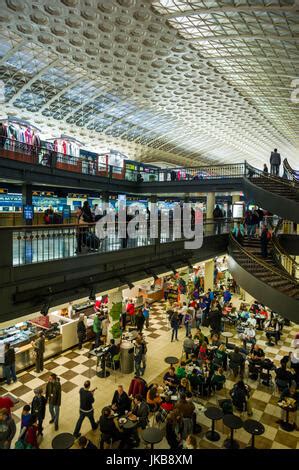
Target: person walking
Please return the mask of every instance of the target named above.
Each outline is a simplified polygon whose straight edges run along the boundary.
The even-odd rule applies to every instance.
[[[79,320],[77,326],[77,332],[78,340],[79,344],[78,347],[81,351],[82,348],[82,345],[86,337],[86,328],[84,320],[84,314],[80,314]]]
[[[94,411],[93,407],[94,399],[94,393],[97,388],[90,390],[91,382],[88,380],[84,382],[84,387],[80,389],[79,393],[80,399],[80,414],[75,428],[74,435],[77,438],[81,436],[80,430],[83,422],[86,417],[89,419],[93,430],[97,430],[97,425],[94,418]]]
[[[34,390],[35,395],[32,401],[31,408],[31,414],[36,416],[37,417],[38,429],[38,434],[42,436],[43,434],[43,421],[45,417],[46,407],[47,400],[43,394],[43,389],[40,387]]]
[[[142,332],[145,321],[145,318],[143,314],[142,310],[139,310],[136,315],[135,318],[135,322],[138,332]]]
[[[172,330],[172,334],[171,341],[172,343],[175,338],[178,342],[178,334],[179,324],[179,320],[177,312],[173,312],[170,318],[170,322]]]
[[[223,213],[218,204],[216,207],[213,212],[213,218],[215,222],[215,234],[221,234],[221,231],[222,223],[221,219],[223,219]]]
[[[100,316],[100,312],[98,312],[93,321],[93,331],[95,334],[95,348],[98,348],[100,344],[100,340],[102,332],[102,322]]]
[[[143,357],[143,351],[144,349],[142,341],[139,337],[137,337],[134,347],[134,355],[135,371],[135,375],[138,377],[142,375],[141,372],[141,364]]]
[[[35,359],[36,369],[36,373],[39,373],[43,371],[44,367],[44,360],[45,342],[45,338],[43,332],[39,332],[38,335],[37,339],[31,343],[34,349]]]
[[[279,169],[281,162],[281,156],[277,151],[277,149],[274,149],[273,153],[272,151],[270,157],[271,173],[272,175],[279,176]]]
[[[148,305],[146,304],[145,304],[142,310],[142,313],[145,319],[145,324],[147,330],[149,327],[149,318],[150,310]]]
[[[4,362],[3,371],[3,378],[5,378],[7,385],[10,385],[11,381],[12,378],[13,382],[17,382],[16,370],[15,365],[15,352],[14,348],[9,344],[11,343],[6,343],[5,348]]]
[[[61,403],[61,386],[60,381],[56,374],[52,373],[49,378],[46,388],[46,400],[49,405],[49,409],[51,416],[50,424],[54,423],[56,432],[58,430],[59,418],[60,409]]]
[[[192,323],[193,319],[191,314],[191,310],[190,312],[189,308],[185,314],[183,322],[184,322],[185,329],[186,333],[186,337],[188,337],[191,332]]]
[[[261,247],[261,254],[263,258],[267,258],[268,256],[268,244],[271,238],[271,233],[269,232],[267,227],[265,226],[262,231],[261,238],[260,237]]]

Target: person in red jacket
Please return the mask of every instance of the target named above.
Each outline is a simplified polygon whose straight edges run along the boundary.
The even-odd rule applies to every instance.
[[[131,323],[133,326],[135,323],[135,306],[132,300],[133,299],[129,299],[129,300],[126,306],[126,313],[129,315]]]

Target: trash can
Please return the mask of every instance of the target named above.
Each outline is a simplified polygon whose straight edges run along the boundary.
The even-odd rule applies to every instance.
[[[133,372],[134,370],[134,347],[130,341],[122,341],[121,345],[120,346],[120,368],[122,373],[129,374]]]

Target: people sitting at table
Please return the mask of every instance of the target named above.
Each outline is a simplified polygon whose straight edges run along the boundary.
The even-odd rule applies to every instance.
[[[163,380],[164,384],[168,386],[171,391],[174,392],[176,391],[178,384],[179,386],[179,381],[175,373],[175,371],[174,367],[171,366],[165,374],[163,378]]]
[[[177,390],[180,395],[182,394],[186,394],[186,392],[191,392],[191,385],[188,379],[189,378],[183,377],[185,378],[182,378],[179,385]]]
[[[251,361],[259,362],[265,358],[265,354],[262,348],[256,343],[254,345],[253,343],[250,351],[249,356],[249,357]]]
[[[178,379],[179,380],[180,380],[185,377],[186,377],[187,373],[186,372],[186,363],[185,361],[181,361],[181,362],[177,368],[176,371],[176,375]]]
[[[227,370],[227,359],[226,346],[223,344],[221,344],[217,350],[214,353],[212,362],[214,366],[221,367],[225,370]]]
[[[229,366],[232,371],[233,371],[234,377],[237,377],[239,373],[241,378],[244,376],[245,360],[245,359],[244,355],[240,352],[239,346],[235,346],[234,351],[229,354],[229,361],[230,359]]]
[[[151,411],[157,411],[159,407],[162,402],[162,399],[158,391],[158,384],[151,384],[153,385],[149,387],[147,394],[146,401],[149,406]]]
[[[208,350],[207,348],[208,346],[206,342],[205,342],[200,346],[199,353],[199,357],[200,361],[204,362],[207,361],[208,357]]]
[[[246,352],[247,349],[247,343],[255,344],[256,340],[256,333],[254,328],[250,325],[248,325],[244,330],[244,332],[239,335],[241,336],[239,336],[243,343],[243,347]]]
[[[191,389],[194,391],[198,391],[198,387],[200,387],[203,383],[204,379],[203,379],[202,375],[200,375],[196,368],[194,368],[191,373],[188,374],[187,377],[191,386]]]
[[[250,390],[249,386],[244,384],[243,380],[241,380],[235,384],[230,392],[230,395],[232,399],[234,407],[240,412],[247,411],[248,416],[252,416],[252,411],[250,399]]]
[[[277,346],[279,339],[280,341],[280,334],[279,325],[277,319],[273,318],[268,320],[264,323],[264,327],[267,339],[268,339],[268,344],[271,345],[271,337],[274,337],[275,343]]]
[[[211,389],[219,391],[219,390],[223,389],[224,385],[226,381],[226,377],[225,377],[223,369],[220,367],[216,370],[215,370],[211,377],[210,382],[210,387]]]
[[[275,382],[279,391],[283,393],[284,393],[285,389],[290,387],[294,378],[294,374],[291,373],[287,368],[287,363],[282,359],[280,362],[280,367],[276,369],[275,373],[276,375]]]
[[[142,395],[136,395],[138,396],[134,397],[132,407],[132,411],[128,413],[127,417],[132,417],[132,416],[137,418],[137,427],[140,427],[141,429],[145,429],[148,423],[149,406],[148,405],[143,398]]]
[[[290,411],[290,417],[294,424],[294,429],[299,430],[299,388],[295,381],[293,381],[290,387],[285,389],[282,393],[279,400],[280,402],[287,399],[288,398],[290,398],[294,400],[294,404],[293,411]],[[282,412],[283,414],[283,409]]]
[[[124,390],[122,385],[118,385],[117,389],[114,394],[112,401],[112,409],[117,412],[120,416],[124,415],[127,410],[128,412],[131,408],[131,401],[129,397],[125,391]]]
[[[220,340],[220,336],[219,333],[213,333],[211,336],[211,341],[209,345],[211,347],[217,347],[217,348],[222,344]]]
[[[119,351],[119,347],[116,345],[115,344],[115,340],[113,339],[111,339],[109,345],[108,353],[111,359],[116,355],[117,355]]]
[[[100,449],[103,449],[105,443],[120,441],[119,449],[123,448],[124,446],[125,433],[122,432],[119,426],[117,419],[114,417],[112,409],[109,407],[103,407],[101,415],[99,422],[99,427],[102,434],[100,444]]]
[[[183,422],[182,417],[179,410],[175,409],[167,416],[166,427],[166,439],[171,450],[176,450],[182,447],[182,442]]]
[[[252,312],[251,312],[249,317],[246,322],[246,326],[247,325],[253,328],[254,329],[255,329],[257,324],[257,320],[255,318],[255,314]]]
[[[80,436],[78,440],[78,444],[80,449],[98,449],[91,441],[84,436]]]

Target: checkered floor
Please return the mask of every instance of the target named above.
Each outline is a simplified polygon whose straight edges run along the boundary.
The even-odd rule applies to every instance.
[[[62,402],[59,429],[56,433],[53,426],[48,423],[50,418],[48,410],[44,424],[44,435],[40,445],[41,448],[51,448],[52,439],[59,432],[73,432],[78,415],[79,401],[79,389],[87,378],[92,379],[92,386],[98,388],[95,394],[95,415],[98,420],[101,409],[110,402],[118,383],[122,383],[126,391],[134,374],[123,374],[118,371],[111,371],[110,377],[103,379],[97,378],[95,370],[97,361],[88,358],[89,343],[81,350],[75,349],[67,352],[46,362],[44,372],[38,375],[32,370],[19,374],[17,383],[9,385],[0,385],[0,395],[10,394],[18,401],[13,411],[13,416],[16,421],[18,430],[23,404],[31,403],[34,389],[39,386],[44,387],[51,372],[55,372],[60,378],[62,386]],[[288,433],[280,429],[277,420],[281,418],[281,410],[277,405],[278,395],[273,388],[264,386],[257,381],[252,381],[246,375],[245,380],[254,391],[252,396],[253,418],[263,423],[265,427],[265,434],[256,438],[256,447],[267,449],[299,449],[299,431]],[[163,375],[167,367],[163,359],[170,354],[180,358],[182,353],[182,343],[186,333],[183,328],[179,330],[179,342],[170,343],[171,331],[161,302],[152,305],[150,321],[150,327],[145,330],[145,336],[148,342],[147,367],[145,373],[145,379],[148,383],[155,382],[161,383]],[[281,358],[291,350],[290,346],[295,334],[299,331],[299,325],[294,324],[284,328],[282,339],[277,346],[270,347],[266,346],[266,339],[263,332],[257,332],[258,343],[264,350],[266,355],[278,365]],[[229,436],[229,430],[225,428],[221,421],[216,423],[216,428],[221,435],[221,439],[216,444],[209,441],[203,436],[210,427],[211,423],[202,412],[198,414],[198,422],[202,427],[202,432],[197,437],[199,448],[222,448],[224,440]],[[200,400],[205,406],[216,405],[219,399],[226,397],[234,382],[232,377],[227,376],[225,389],[207,400]],[[99,431],[89,431],[90,423],[85,419],[81,432],[89,437],[97,445],[99,441]],[[242,429],[235,432],[235,437],[240,444],[241,449],[250,443],[250,435]],[[239,345],[238,334],[231,330],[235,335],[229,341]],[[165,438],[156,448],[169,448]],[[208,329],[202,328],[205,334],[209,333]]]

